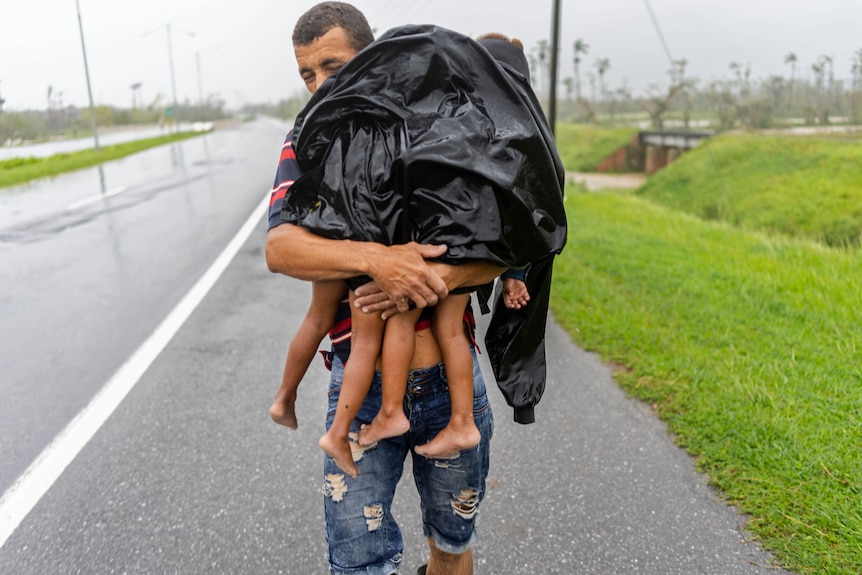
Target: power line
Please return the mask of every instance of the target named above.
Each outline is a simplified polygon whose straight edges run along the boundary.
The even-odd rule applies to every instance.
[[[672,66],[674,64],[674,60],[672,56],[660,27],[657,19],[651,7],[649,0],[644,0],[644,3],[650,16],[656,31],[669,62]]]

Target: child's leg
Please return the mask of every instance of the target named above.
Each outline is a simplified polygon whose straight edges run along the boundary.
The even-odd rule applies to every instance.
[[[366,314],[354,307],[355,295],[351,290],[350,295],[351,316],[352,322],[350,355],[345,367],[342,385],[333,422],[329,429],[321,438],[319,442],[320,447],[329,454],[340,468],[353,477],[358,476],[358,469],[354,462],[348,436],[351,424],[355,418],[370,388],[380,350],[385,322],[376,314]]]
[[[415,453],[430,458],[444,458],[452,456],[462,450],[477,446],[481,439],[481,435],[473,420],[473,367],[472,356],[464,330],[463,315],[470,294],[451,294],[434,308],[433,328],[443,356],[451,404],[451,415],[448,425],[429,442],[416,448]]]
[[[339,280],[312,282],[312,299],[304,319],[298,330],[291,341],[285,363],[281,385],[269,410],[272,421],[295,430],[298,426],[295,411],[295,403],[298,385],[306,372],[322,339],[333,325],[338,306],[346,290],[345,282]]]
[[[418,308],[404,313],[400,313],[387,320],[383,341],[382,368],[382,402],[381,407],[371,424],[363,427],[358,438],[361,445],[370,445],[382,439],[399,436],[408,431],[410,426],[409,421],[404,413],[403,404],[410,364],[413,356],[415,344],[415,325],[422,310]]]

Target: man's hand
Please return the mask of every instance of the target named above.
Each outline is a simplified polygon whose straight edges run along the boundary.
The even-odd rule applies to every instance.
[[[448,296],[448,289],[445,281],[436,274],[425,260],[443,255],[448,248],[444,245],[421,245],[413,242],[407,244],[385,247],[385,257],[375,258],[370,274],[374,281],[361,287],[356,290],[356,305],[366,313],[381,312],[384,319],[401,312],[407,312],[412,303],[421,308],[435,305],[442,298]]]
[[[355,302],[356,307],[359,307],[365,313],[371,313],[380,312],[383,320],[387,319],[395,315],[400,311],[395,301],[380,289],[376,282],[372,281],[361,286],[355,290],[356,297]]]
[[[435,306],[438,300],[446,297],[449,291],[459,287],[480,285],[491,281],[506,269],[487,263],[477,262],[458,265],[454,265],[432,262],[425,262],[431,276],[441,281],[446,290],[435,290],[436,299],[425,298],[421,301],[412,300],[418,307]],[[411,302],[412,296],[405,300],[394,297],[381,288],[378,282],[371,282],[362,286],[356,290],[357,297],[355,303],[365,313],[381,312],[381,318],[387,319],[400,312],[407,311]],[[424,254],[425,258],[439,257],[443,252],[429,249],[446,246],[429,246],[412,243],[405,246]]]

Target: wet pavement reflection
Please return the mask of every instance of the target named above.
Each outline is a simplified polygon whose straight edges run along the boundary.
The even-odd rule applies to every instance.
[[[116,371],[209,266],[270,190],[286,126],[283,122],[260,120],[142,152],[104,165],[101,172],[96,167],[0,191],[0,312],[4,329],[0,331],[0,439],[0,490],[5,489]],[[103,173],[106,193],[100,190]]]

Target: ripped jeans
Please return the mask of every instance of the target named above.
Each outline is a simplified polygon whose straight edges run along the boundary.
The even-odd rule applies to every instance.
[[[414,480],[421,500],[424,533],[443,551],[457,554],[467,550],[475,538],[475,520],[479,505],[485,494],[485,482],[489,465],[489,442],[493,432],[493,417],[476,355],[473,349],[474,420],[482,436],[481,443],[451,459],[435,460],[416,455],[412,448],[430,441],[449,421],[450,403],[443,364],[410,372],[404,405],[411,427],[408,433],[365,448],[354,445],[354,458],[360,472],[356,480],[342,472],[327,455],[324,462],[325,528],[330,568],[336,574],[388,575],[396,572],[402,559],[403,547],[402,535],[390,509],[407,452],[412,454]],[[381,402],[381,384],[379,371],[356,419],[351,426],[351,442],[362,424],[371,422],[378,410]],[[343,375],[343,364],[336,356],[332,366],[326,427],[330,427],[337,403]]]

